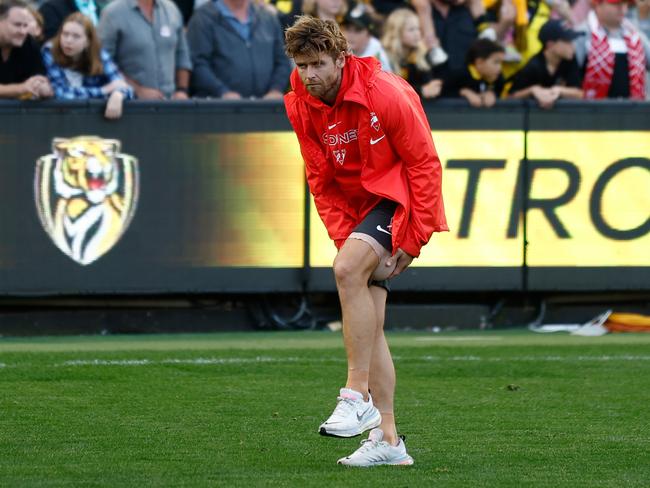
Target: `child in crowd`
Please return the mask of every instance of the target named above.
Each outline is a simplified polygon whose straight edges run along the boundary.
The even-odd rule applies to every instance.
[[[42,56],[56,99],[108,99],[104,115],[111,120],[121,117],[123,100],[133,98],[133,91],[123,78],[107,52],[101,49],[97,33],[90,19],[77,11],[66,18],[55,37],[43,47]]]
[[[387,55],[381,43],[372,33],[374,26],[373,20],[366,8],[364,4],[359,4],[346,14],[342,24],[342,29],[352,53],[359,57],[373,57],[379,60],[384,71],[393,71]]]
[[[466,67],[451,73],[449,79],[444,82],[444,96],[451,97],[463,97],[474,107],[492,107],[503,93],[505,83],[502,73],[502,66],[506,50],[499,44],[488,39],[478,39],[470,46],[466,58]]]
[[[440,95],[442,88],[442,80],[436,74],[428,59],[428,52],[422,38],[418,16],[411,10],[402,8],[394,11],[387,18],[384,27],[384,35],[382,39],[382,43],[389,57],[393,71],[403,77],[417,92],[423,99],[433,99]]]
[[[527,64],[514,76],[510,90],[510,97],[519,99],[533,97],[542,108],[551,109],[557,99],[562,98],[579,99],[583,98],[579,68],[575,59],[575,50],[573,41],[581,35],[558,20],[550,20],[542,26],[539,35],[539,40],[543,45],[543,49],[529,60]]]

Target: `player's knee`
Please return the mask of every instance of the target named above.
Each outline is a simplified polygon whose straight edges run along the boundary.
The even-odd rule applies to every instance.
[[[339,254],[335,260],[333,266],[335,278],[338,287],[367,286],[367,284],[371,270],[367,269],[363,264],[347,257]]]

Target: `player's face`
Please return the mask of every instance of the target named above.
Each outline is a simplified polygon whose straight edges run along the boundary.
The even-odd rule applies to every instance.
[[[504,58],[504,53],[497,52],[484,59],[477,59],[475,66],[485,81],[490,82],[490,83],[496,81],[502,69],[502,65]]]
[[[342,52],[337,59],[333,59],[329,54],[322,53],[316,56],[312,56],[298,55],[294,58],[300,78],[310,95],[331,103],[336,99],[342,78],[342,69],[345,63],[345,57]]]
[[[14,47],[21,47],[25,41],[28,34],[30,15],[28,10],[24,8],[15,7],[10,9],[4,19],[0,20],[0,45]]]

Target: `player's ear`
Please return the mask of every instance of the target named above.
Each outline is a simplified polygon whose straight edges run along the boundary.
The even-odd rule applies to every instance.
[[[335,62],[336,68],[341,69],[344,67],[345,63],[345,53],[343,52],[341,52]]]

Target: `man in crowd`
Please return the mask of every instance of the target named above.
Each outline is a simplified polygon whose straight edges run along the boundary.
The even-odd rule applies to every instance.
[[[577,29],[586,34],[575,41],[577,62],[584,70],[583,87],[585,99],[624,98],[644,100],[646,96],[646,72],[650,67],[650,41],[629,21],[625,17],[627,10],[627,2],[623,0],[596,0],[593,9],[588,14],[586,22]]]
[[[290,63],[284,52],[283,36],[279,21],[270,11],[250,0],[214,0],[206,3],[196,10],[188,26],[188,39],[192,53],[194,68],[192,83],[194,93],[199,96],[229,99],[251,98],[280,99],[286,89],[291,68]]]
[[[30,22],[30,14],[25,3],[21,0],[0,0],[0,98],[38,99],[51,97],[53,93],[50,85],[46,77],[38,45],[28,34]]]
[[[98,29],[103,48],[109,53],[130,84],[134,87],[137,98],[159,100],[170,98],[177,99],[188,99],[190,73],[192,68],[190,55],[184,31],[182,16],[175,4],[170,0],[113,0],[102,12]]]
[[[286,51],[298,66],[291,76],[292,92],[285,97],[287,113],[298,139],[305,164],[308,183],[318,212],[338,250],[333,266],[343,316],[343,338],[348,360],[347,379],[334,412],[318,429],[323,436],[351,437],[372,429],[360,448],[337,462],[349,466],[410,465],[413,461],[396,429],[393,405],[395,385],[395,370],[383,329],[388,284],[386,280],[401,273],[418,255],[433,233],[447,230],[441,190],[441,165],[431,137],[431,131],[418,95],[402,77],[381,70],[377,59],[350,56],[347,42],[336,22],[304,16],[286,31]]]

